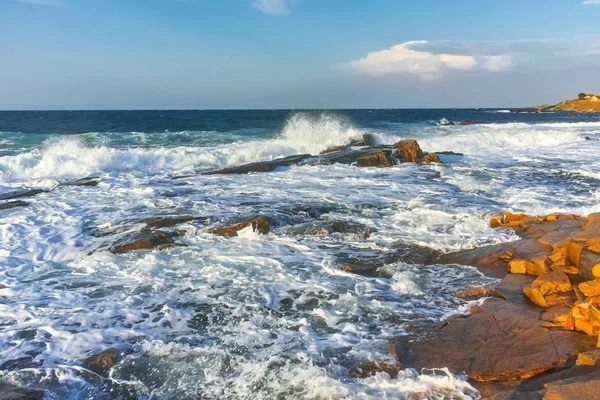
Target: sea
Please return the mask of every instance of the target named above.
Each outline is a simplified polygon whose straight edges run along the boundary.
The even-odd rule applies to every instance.
[[[489,228],[491,215],[508,211],[527,214],[572,213],[583,215],[600,211],[600,116],[596,114],[521,113],[498,109],[377,109],[359,110],[0,111],[0,197],[20,189],[44,189],[38,195],[20,199],[29,205],[0,211],[0,383],[45,391],[46,399],[478,399],[479,393],[461,374],[453,374],[442,366],[419,370],[401,368],[398,375],[381,372],[369,377],[356,371],[370,362],[393,363],[386,342],[397,335],[413,340],[426,333],[416,327],[433,325],[452,315],[468,313],[470,302],[454,297],[456,290],[498,282],[469,266],[414,264],[389,256],[376,275],[359,275],[339,268],[342,257],[373,258],[419,247],[445,252],[516,240],[513,231]],[[361,168],[343,164],[281,167],[272,172],[237,175],[201,175],[205,171],[299,154],[315,154],[366,135],[371,134],[377,144],[392,144],[404,138],[415,138],[425,152],[453,151],[464,155],[445,157],[442,164],[402,164],[387,168]],[[192,216],[196,219],[176,226],[185,232],[174,247],[117,254],[102,250],[111,232],[139,231],[141,220],[163,216]],[[264,236],[248,230],[231,239],[206,232],[210,228],[258,214],[274,220],[271,232]],[[104,378],[83,367],[86,357],[114,348],[122,352],[122,361]],[[368,229],[370,236],[351,231],[309,235],[303,227],[338,221]],[[99,178],[98,186],[68,185],[87,176]],[[469,119],[477,125],[448,125]]]

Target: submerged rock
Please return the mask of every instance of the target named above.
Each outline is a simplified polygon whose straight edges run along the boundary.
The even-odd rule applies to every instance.
[[[252,172],[270,172],[279,167],[287,167],[295,165],[312,156],[309,154],[304,154],[302,155],[296,155],[282,158],[271,161],[257,162],[234,167],[231,167],[213,171],[205,172],[201,175],[235,174],[246,174]]]
[[[10,201],[12,202],[0,203],[0,210],[12,209],[13,208],[20,207],[24,207],[29,205],[28,203],[21,201]]]
[[[206,231],[206,232],[222,236],[229,237],[233,237],[238,236],[238,232],[242,230],[251,226],[254,232],[265,235],[269,233],[271,228],[272,222],[269,218],[260,216],[250,219],[241,222],[233,225],[213,228]]]
[[[468,120],[463,121],[460,123],[459,124],[459,125],[464,126],[477,124],[477,123],[467,119]]]
[[[18,198],[28,197],[32,197],[36,195],[41,193],[46,192],[46,190],[40,189],[25,189],[21,190],[18,190],[3,194],[0,194],[0,200],[10,200]]]
[[[361,224],[353,223],[337,220],[321,220],[302,224],[287,228],[287,231],[294,234],[303,235],[329,235],[337,233],[339,234],[356,235],[361,237],[364,239],[368,239],[372,232],[371,228]]]
[[[474,287],[465,290],[461,290],[455,293],[455,296],[459,298],[473,299],[477,299],[485,297],[495,297],[500,299],[507,300],[507,297],[501,293],[498,292],[495,288],[487,287]]]
[[[395,363],[380,361],[372,360],[365,364],[362,364],[353,368],[349,371],[350,375],[361,378],[365,378],[373,376],[381,372],[387,373],[392,379],[396,378],[401,369],[399,365]]]
[[[124,354],[122,351],[115,349],[109,349],[102,352],[91,356],[83,361],[82,364],[83,367],[95,373],[104,377],[108,377],[111,369],[115,367],[122,359]]]
[[[139,222],[145,223],[147,227],[152,228],[156,228],[158,229],[168,227],[172,227],[182,223],[194,221],[196,219],[191,216],[177,216],[175,217],[156,217],[143,220]]]
[[[69,182],[63,184],[60,186],[86,186],[90,187],[92,186],[96,186],[100,183],[100,179],[101,178],[93,176],[95,177],[88,177]]]
[[[40,390],[36,390],[24,388],[20,388],[15,386],[4,383],[0,383],[0,400],[43,400],[45,397],[45,392]]]

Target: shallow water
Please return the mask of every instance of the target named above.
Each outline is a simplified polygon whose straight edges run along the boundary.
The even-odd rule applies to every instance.
[[[386,339],[407,333],[407,324],[434,322],[466,309],[466,303],[453,297],[455,290],[491,281],[472,268],[442,265],[415,265],[390,261],[379,277],[358,276],[338,269],[338,260],[353,256],[363,258],[394,254],[398,248],[418,245],[445,251],[513,240],[511,232],[488,228],[489,215],[506,211],[546,214],[552,212],[586,214],[600,211],[600,118],[590,115],[518,114],[485,110],[359,110],[319,112],[263,111],[51,112],[0,112],[0,190],[5,193],[21,187],[53,189],[25,200],[30,206],[0,212],[0,380],[47,391],[48,398],[195,398],[312,399],[477,398],[477,392],[461,377],[442,371],[402,371],[396,380],[382,373],[370,378],[355,378],[351,369],[370,360],[388,361]],[[379,143],[392,143],[402,138],[417,138],[425,151],[463,151],[464,157],[449,157],[443,165],[400,165],[388,169],[360,168],[345,165],[289,167],[266,174],[200,176],[199,171],[302,153],[316,154],[331,146],[346,143],[371,132]],[[177,226],[188,233],[178,241],[186,247],[118,254],[92,251],[107,243],[102,235],[133,221],[160,215],[191,215],[199,219]],[[277,226],[265,237],[247,231],[237,238],[224,238],[205,233],[207,228],[238,217],[258,214],[273,217]],[[133,351],[106,381],[81,368],[82,359],[110,347]],[[374,232],[368,240],[359,234],[305,235],[299,227],[328,220],[364,225]],[[97,187],[64,186],[60,184],[91,175],[102,179]],[[439,126],[441,118],[458,121],[469,118],[483,124],[470,126]],[[308,206],[322,211],[317,219],[300,210]],[[191,177],[173,180],[178,174]]]

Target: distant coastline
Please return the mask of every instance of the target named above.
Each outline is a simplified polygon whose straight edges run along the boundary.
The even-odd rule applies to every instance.
[[[563,101],[553,105],[549,105],[547,104],[539,106],[535,106],[512,110],[515,112],[584,112],[589,113],[600,112],[600,95],[580,93],[576,99]]]

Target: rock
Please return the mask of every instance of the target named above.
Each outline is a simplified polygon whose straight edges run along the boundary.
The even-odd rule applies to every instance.
[[[126,235],[107,250],[115,254],[116,254],[145,249],[152,249],[157,248],[161,249],[171,247],[175,244],[172,237],[178,235],[178,232],[174,233],[168,233],[156,230],[145,231],[137,232]]]
[[[205,172],[201,175],[230,174],[246,174],[252,172],[270,172],[279,167],[287,167],[299,164],[302,161],[310,157],[310,154],[305,154],[301,155],[296,155],[282,158],[271,161],[257,162],[235,167],[226,168],[218,170]]]
[[[12,202],[0,203],[0,210],[12,209],[13,208],[20,207],[24,207],[29,205],[28,203],[21,201],[10,201]]]
[[[115,349],[110,349],[94,355],[86,359],[82,362],[82,366],[87,369],[95,373],[104,377],[108,377],[111,369],[119,363],[122,359],[122,351]]]
[[[242,222],[230,226],[218,227],[211,229],[207,230],[206,232],[222,236],[229,237],[234,237],[238,236],[238,231],[246,228],[252,226],[253,231],[257,232],[261,234],[265,235],[269,233],[272,222],[269,218],[261,216],[246,220]]]
[[[600,252],[594,248],[586,247],[588,248],[582,248],[579,254],[579,273],[582,278],[588,280],[600,277],[597,276],[600,272],[597,267],[600,263]],[[596,268],[596,275],[594,275],[594,269]]]
[[[418,160],[419,163],[441,163],[441,161],[438,155],[434,153],[435,154],[427,154]]]
[[[373,153],[365,157],[360,158],[356,161],[357,167],[391,167],[393,163],[391,159],[389,158],[387,153],[382,151],[382,152]]]
[[[360,378],[365,378],[370,377],[382,372],[386,373],[393,379],[395,379],[400,371],[400,366],[395,363],[371,360],[367,363],[353,368],[349,371],[352,376]]]
[[[523,292],[532,302],[541,307],[547,307],[553,303],[548,301],[547,296],[563,292],[568,292],[572,290],[572,286],[568,276],[564,273],[560,271],[554,271],[545,274],[539,277],[533,282],[531,286],[524,288]]]
[[[182,223],[189,222],[193,221],[195,218],[191,216],[183,216],[179,217],[158,217],[146,219],[141,221],[141,222],[146,224],[148,228],[154,228],[159,229],[168,227],[172,227]]]
[[[98,177],[86,177],[88,178],[84,178],[69,182],[61,185],[62,186],[96,186],[100,183],[100,178]]]
[[[595,399],[599,399],[600,389],[600,371],[596,371],[585,375],[579,376],[550,383],[545,385],[546,391],[543,400],[572,400]]]
[[[0,383],[0,400],[43,400],[45,397],[45,392],[40,390],[36,390],[24,388],[20,388],[15,386],[4,383]]]
[[[394,154],[401,162],[417,162],[418,160],[423,158],[424,154],[416,140],[409,139],[405,139],[398,142],[393,145],[395,149]]]
[[[364,144],[364,146],[372,146],[375,144],[375,140],[372,134],[363,134],[362,137],[362,141]]]
[[[455,293],[455,296],[459,298],[477,299],[485,297],[495,297],[500,299],[507,300],[506,296],[498,292],[495,288],[487,287],[472,287],[472,288],[464,290],[459,291]]]
[[[41,193],[46,192],[46,190],[38,189],[25,189],[21,190],[18,190],[3,194],[0,194],[0,200],[10,200],[18,198],[28,197],[32,197],[36,195]]]
[[[464,126],[477,124],[477,123],[467,119],[468,120],[463,121],[460,123],[459,124],[459,125]]]
[[[299,235],[331,235],[335,233],[360,236],[366,240],[371,236],[372,230],[371,228],[364,225],[337,220],[321,220],[297,225],[286,229],[288,232]]]
[[[583,282],[578,285],[579,289],[585,296],[590,297],[600,296],[600,279],[593,279],[595,280]]]
[[[541,326],[542,322],[539,318],[539,313],[530,311],[511,302],[493,299],[485,302],[481,307],[474,309],[470,317],[454,319],[436,332],[429,338],[410,343],[401,337],[390,341],[390,351],[404,368],[438,368],[448,367],[452,373],[466,373],[468,377],[477,382],[497,382],[526,379],[542,373],[564,367],[569,359],[578,353],[576,337],[577,333],[560,331],[551,331]]]
[[[357,274],[370,276],[377,275],[377,271],[382,266],[379,264],[363,261],[350,261],[339,264],[340,269]]]
[[[596,366],[600,360],[600,349],[589,351],[587,352],[579,353],[576,361],[576,365],[581,366]]]

